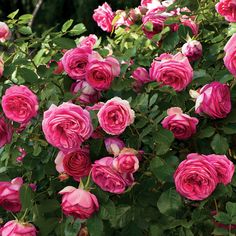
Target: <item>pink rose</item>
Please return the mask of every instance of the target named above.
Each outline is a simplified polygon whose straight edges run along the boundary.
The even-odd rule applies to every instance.
[[[226,21],[232,22],[236,22],[236,4],[235,0],[219,0],[221,1],[217,3],[215,7],[216,7],[216,11],[222,16],[224,17]]]
[[[93,213],[99,210],[99,204],[97,199],[95,195],[82,189],[75,189],[77,188],[70,186],[66,187],[58,193],[64,196],[62,196],[62,201],[61,206],[65,215],[68,216],[72,216],[75,218],[83,219],[87,219],[91,217]]]
[[[134,23],[129,15],[126,11],[122,10],[117,10],[115,14],[116,15],[115,18],[116,19],[114,23],[113,21],[114,25],[114,27],[117,28],[123,25],[128,27],[132,25],[133,23],[134,25]]]
[[[66,52],[62,58],[62,63],[65,71],[68,75],[70,77],[73,79],[78,80],[82,80],[85,78],[86,68],[88,61],[88,56],[92,53],[92,49],[89,47],[76,47],[78,48],[71,49],[67,51]]]
[[[78,46],[81,47],[85,46],[88,47],[93,48],[97,42],[98,39],[96,35],[92,34],[88,35],[90,36],[85,37],[81,37],[81,38],[80,42]]]
[[[57,65],[53,72],[53,74],[58,75],[62,74],[64,72],[64,68],[61,60],[59,61],[58,62],[54,60],[50,60],[47,66],[47,68],[50,68],[51,63],[55,62],[56,63],[58,64]]]
[[[196,36],[199,32],[199,27],[197,23],[195,21],[195,16],[191,16],[191,17],[184,15],[182,15],[180,19],[180,20],[182,24],[183,25],[189,27],[191,30],[193,35]]]
[[[139,67],[135,69],[132,74],[132,78],[134,78],[138,83],[143,84],[150,82],[152,82],[152,80],[150,79],[148,71],[144,68],[143,67]]]
[[[107,133],[113,135],[118,135],[122,133],[123,133],[127,126],[128,126],[134,122],[135,115],[134,111],[130,108],[129,102],[118,97],[114,97],[106,102],[101,108],[97,114],[99,123],[103,130]]]
[[[0,206],[2,206],[5,210],[15,212],[19,212],[21,209],[20,194],[19,192],[21,187],[23,183],[23,179],[21,177],[17,177],[10,182],[0,182]]]
[[[13,133],[13,128],[11,124],[6,122],[6,121],[3,116],[2,118],[1,116],[0,121],[0,148],[4,146],[6,144],[11,142]]]
[[[13,220],[9,221],[4,225],[0,229],[0,235],[3,236],[35,236],[37,235],[37,231],[35,227],[35,226],[30,223],[26,222],[28,223],[21,222],[17,220]]]
[[[206,156],[207,160],[214,166],[217,172],[218,176],[219,183],[223,183],[225,185],[229,184],[232,180],[232,179],[235,169],[233,162],[232,162],[224,155],[218,155],[212,154]]]
[[[197,114],[204,115],[204,114],[209,116],[214,119],[220,118],[224,118],[230,113],[231,109],[231,105],[230,90],[228,86],[219,82],[212,82],[212,83],[205,85],[200,91],[200,95],[197,97],[195,107],[195,111]]]
[[[100,28],[104,31],[111,32],[112,30],[112,22],[114,18],[114,14],[110,6],[106,2],[101,6],[94,10],[93,18],[97,23]]]
[[[5,95],[2,98],[2,107],[5,114],[7,118],[16,122],[21,123],[28,123],[31,119],[37,115],[38,108],[39,106],[37,97],[30,89],[23,85],[17,86],[19,85],[13,85],[5,91]]]
[[[202,200],[210,196],[215,189],[218,183],[218,177],[217,172],[213,164],[207,160],[205,156],[193,153],[188,155],[186,160],[182,161],[178,167],[174,175],[174,179],[176,187],[177,192],[184,197],[193,200]]]
[[[191,137],[195,132],[196,134],[196,127],[198,123],[199,122],[197,118],[190,117],[189,115],[183,113],[182,109],[178,107],[173,107],[167,110],[167,112],[168,116],[162,121],[162,124],[163,128],[167,129],[173,132],[175,138],[180,139],[187,139]]]
[[[2,77],[4,70],[4,62],[1,56],[0,59],[0,79]]]
[[[0,22],[0,42],[2,42],[2,43],[9,39],[11,37],[11,33],[8,26],[4,22]]]
[[[162,87],[164,85],[172,86],[171,87],[178,92],[184,90],[192,80],[193,78],[193,70],[191,66],[187,57],[180,53],[174,55],[167,54],[163,54],[159,57],[154,60],[149,71],[150,77],[151,79],[161,83]]]
[[[62,173],[64,173],[65,172],[63,164],[63,159],[65,155],[62,151],[59,151],[54,161],[54,164],[55,162],[57,172]]]
[[[129,174],[134,173],[139,169],[139,161],[136,155],[139,153],[134,150],[134,149],[129,148],[125,148],[119,153],[118,157],[114,158],[112,164],[113,168],[117,171],[122,174],[127,173]]]
[[[226,67],[233,76],[236,77],[236,60],[235,56],[236,50],[236,34],[233,34],[233,35],[230,39],[225,46],[224,50],[226,53],[224,59],[224,63]]]
[[[109,137],[104,140],[106,149],[108,153],[114,155],[114,157],[118,156],[120,152],[125,146],[124,142],[119,138],[117,137]]]
[[[113,193],[120,194],[125,192],[126,187],[132,185],[133,181],[133,175],[131,174],[123,174],[123,175],[118,172],[112,167],[112,163],[114,159],[111,157],[105,157],[101,159],[96,161],[95,162],[92,166],[92,178],[95,184],[96,183],[102,190],[107,191]]]
[[[182,46],[182,51],[183,55],[187,57],[189,60],[191,62],[195,61],[201,58],[202,54],[202,46],[200,42],[196,40],[190,40]]]
[[[89,62],[86,69],[86,81],[95,89],[100,91],[102,90],[106,90],[110,88],[111,84],[115,77],[119,76],[120,72],[120,66],[119,61],[112,57],[108,57],[104,59],[97,53],[92,55],[89,58]]]
[[[42,124],[42,128],[46,138],[49,143],[54,146],[66,152],[80,149],[81,143],[88,139],[92,135],[93,129],[89,112],[87,110],[83,110],[80,106],[75,105],[71,103],[64,103],[59,106],[51,105],[49,109],[46,112],[45,110]]]

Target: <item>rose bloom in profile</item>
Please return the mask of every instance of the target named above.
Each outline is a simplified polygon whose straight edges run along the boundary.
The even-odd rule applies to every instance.
[[[196,134],[196,127],[198,123],[199,122],[197,118],[191,117],[188,115],[183,113],[182,109],[178,107],[173,107],[167,110],[167,118],[166,116],[162,122],[163,129],[164,128],[170,130],[174,135],[176,139],[187,139],[191,137],[195,132]]]
[[[107,133],[113,135],[118,135],[122,133],[123,133],[127,126],[131,125],[134,121],[135,115],[134,111],[131,108],[129,102],[118,97],[114,97],[106,102],[101,108],[97,114],[99,123],[103,130]]]
[[[52,105],[46,112],[45,110],[42,124],[42,128],[46,138],[49,143],[54,146],[65,152],[72,151],[80,149],[81,143],[88,139],[92,135],[93,129],[89,112],[87,110],[83,109],[79,106],[71,103],[64,103],[58,106]]]
[[[193,70],[191,66],[187,57],[180,53],[173,55],[164,53],[154,60],[149,71],[150,76],[151,80],[155,80],[160,83],[161,83],[162,86],[165,85],[171,86],[174,90],[178,92],[184,90],[192,80],[193,78]]]
[[[236,4],[235,0],[219,0],[221,1],[217,3],[215,7],[216,7],[216,11],[222,16],[224,17],[226,21],[231,22],[236,22]]]
[[[4,70],[4,62],[2,57],[0,57],[0,77],[2,77]]]
[[[20,194],[19,192],[21,187],[23,183],[23,179],[21,177],[17,177],[10,182],[0,182],[0,206],[2,206],[5,210],[15,212],[19,212],[21,209]]]
[[[14,85],[12,86],[6,90],[4,95],[2,98],[2,105],[3,111],[8,119],[12,120],[19,123],[28,123],[31,119],[37,115],[38,110],[39,106],[37,96],[27,87],[23,85]]]
[[[7,122],[5,118],[3,117],[1,117],[0,120],[0,148],[4,146],[6,144],[11,142],[13,133],[13,128],[11,124]]]
[[[195,18],[197,17],[193,16],[190,16],[182,15],[180,19],[180,20],[182,24],[182,25],[186,26],[190,28],[192,32],[193,37],[194,36],[198,35],[199,31],[199,25],[196,23]]]
[[[226,67],[233,76],[236,77],[236,60],[235,56],[236,50],[236,33],[234,34],[233,34],[229,41],[227,43],[224,48],[225,54],[224,59],[224,63]]]
[[[201,58],[202,54],[202,46],[200,42],[196,40],[190,40],[186,42],[182,47],[182,54],[188,58],[190,62],[196,61]]]
[[[97,23],[98,25],[103,31],[112,32],[112,22],[115,16],[110,6],[106,2],[101,6],[94,10],[93,18]]]
[[[119,138],[117,137],[107,137],[109,138],[105,138],[104,143],[105,141],[105,146],[108,153],[114,155],[114,157],[118,156],[120,152],[125,146],[124,142]]]
[[[4,225],[0,228],[0,235],[3,236],[36,236],[37,234],[37,230],[33,224],[26,222],[28,223],[22,222],[17,221],[19,220],[11,220],[13,221],[9,221]]]
[[[200,90],[199,95],[196,100],[195,107],[195,112],[198,114],[202,115],[206,115],[214,119],[220,118],[224,118],[230,113],[231,109],[231,105],[230,90],[228,86],[219,82],[213,82],[211,83],[206,85],[202,88]]]
[[[87,219],[91,217],[93,213],[99,210],[99,204],[97,199],[95,195],[89,192],[82,189],[75,189],[77,188],[71,186],[67,186],[58,193],[64,196],[62,196],[62,201],[61,206],[63,211],[66,216],[72,216],[75,218],[83,219]]]
[[[7,24],[3,22],[0,22],[0,42],[2,42],[2,43],[9,39],[11,37],[11,33]]]
[[[177,192],[184,197],[193,200],[204,200],[212,194],[216,187],[219,182],[218,174],[214,165],[210,162],[209,162],[205,156],[196,153],[192,153],[188,155],[186,160],[182,161],[175,172],[174,176],[174,180]]]
[[[94,47],[98,40],[97,36],[93,34],[88,35],[90,36],[85,37],[81,37],[78,47],[81,47],[86,46],[91,48],[92,49]]]

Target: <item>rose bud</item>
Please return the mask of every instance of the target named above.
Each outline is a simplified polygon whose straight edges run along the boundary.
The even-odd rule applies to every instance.
[[[196,61],[201,58],[202,54],[202,46],[200,42],[196,40],[189,40],[188,42],[183,45],[182,50],[183,55],[184,55],[188,58],[190,62]]]
[[[106,149],[108,153],[114,155],[114,157],[118,156],[120,152],[125,146],[124,142],[119,138],[117,137],[109,137],[104,140]]]

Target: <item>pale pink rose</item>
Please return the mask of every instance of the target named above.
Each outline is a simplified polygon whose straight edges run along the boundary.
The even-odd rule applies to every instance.
[[[123,133],[127,126],[131,125],[134,121],[135,115],[134,111],[131,108],[129,102],[118,97],[114,97],[106,102],[101,108],[97,114],[99,123],[103,130],[107,133],[113,135],[118,135],[122,133]]]
[[[63,164],[63,159],[65,155],[62,151],[59,151],[54,161],[54,164],[55,162],[57,172],[62,173],[64,173],[65,172]]]
[[[212,194],[216,187],[219,182],[217,172],[213,164],[207,160],[205,156],[195,153],[193,153],[188,155],[186,160],[182,161],[178,167],[174,175],[174,179],[177,192],[184,197],[193,200],[204,200]]]
[[[230,113],[231,109],[231,102],[230,91],[229,87],[225,84],[220,83],[221,82],[215,82],[217,81],[211,83],[204,86],[200,91],[200,95],[197,97],[195,105],[195,111],[197,114],[204,115],[204,114],[214,119],[220,118],[224,118]]]
[[[215,7],[216,7],[216,11],[222,16],[224,17],[226,21],[231,22],[236,22],[236,4],[235,0],[219,0],[221,1],[217,3]]]
[[[82,47],[85,46],[92,48],[94,47],[98,40],[97,36],[93,34],[88,35],[90,36],[85,37],[81,37],[81,39],[79,43],[78,47]]]
[[[37,114],[39,106],[37,97],[30,89],[23,85],[17,86],[19,85],[13,85],[5,91],[5,95],[2,98],[2,107],[5,114],[7,118],[16,122],[21,123],[28,123],[33,117],[37,116]]]
[[[2,22],[0,22],[0,42],[2,42],[2,43],[9,39],[11,37],[11,33],[9,29],[9,28],[6,23]]]
[[[26,222],[28,223],[21,222],[17,220],[13,220],[9,221],[4,225],[0,228],[0,235],[3,236],[36,236],[37,234],[37,230],[33,224]]]
[[[2,77],[4,70],[4,62],[2,57],[0,57],[0,79]]]
[[[89,192],[82,189],[75,189],[77,188],[71,186],[67,186],[62,190],[58,193],[64,196],[62,196],[62,201],[61,206],[63,211],[66,216],[72,216],[75,218],[83,219],[87,219],[91,217],[93,213],[99,210],[99,204],[97,199],[95,195]]]
[[[104,143],[105,141],[105,146],[108,153],[114,155],[114,157],[118,156],[120,152],[125,146],[124,142],[119,138],[117,137],[108,137],[110,138],[105,138]]]
[[[183,25],[189,27],[191,30],[193,35],[196,36],[199,32],[199,25],[196,23],[195,18],[194,16],[188,17],[190,16],[182,15],[180,19],[180,20],[182,24]]]
[[[232,180],[232,179],[235,169],[233,162],[228,159],[227,156],[223,155],[218,155],[212,154],[206,156],[207,160],[212,164],[213,164],[217,172],[218,176],[219,183],[223,183],[225,185],[229,184]]]
[[[24,148],[20,147],[17,148],[20,153],[20,154],[16,159],[17,162],[21,163],[22,162],[24,158],[27,154]]]
[[[233,35],[230,39],[225,46],[224,50],[226,54],[225,55],[224,59],[224,63],[226,67],[233,76],[236,77],[236,60],[235,56],[236,50],[236,34],[233,34]]]
[[[106,2],[101,6],[94,10],[93,18],[97,23],[100,28],[104,31],[111,32],[113,27],[112,26],[112,22],[114,18],[114,14],[110,6]]]
[[[4,146],[6,144],[11,142],[13,133],[13,128],[11,124],[6,121],[4,117],[1,117],[0,120],[0,148]]]
[[[78,48],[71,49],[67,51],[66,52],[62,58],[61,60],[65,71],[68,75],[70,77],[73,79],[78,80],[82,80],[85,78],[86,68],[88,61],[88,56],[92,53],[92,49],[89,47],[76,47]]]
[[[196,133],[196,127],[198,123],[199,122],[197,118],[190,117],[189,115],[183,113],[182,109],[177,107],[173,107],[167,110],[167,112],[168,116],[163,119],[162,124],[163,128],[170,130],[174,135],[176,139],[181,139],[179,140],[191,138],[190,137],[195,133]]]
[[[115,14],[115,22],[112,23],[114,23],[114,27],[117,28],[123,25],[129,27],[133,24],[134,24],[134,22],[126,11],[122,10],[117,10]]]
[[[78,81],[73,83],[70,90],[74,95],[78,93],[79,91],[80,95],[74,100],[76,101],[78,101],[83,104],[97,103],[101,96],[101,93],[89,85],[86,81],[82,80],[83,81]]]
[[[89,112],[87,110],[83,110],[80,106],[69,103],[64,103],[59,106],[51,105],[49,109],[46,112],[45,110],[42,124],[42,128],[46,138],[49,143],[63,151],[72,151],[80,149],[81,143],[88,139],[92,135],[93,129]]]
[[[118,157],[114,158],[112,164],[113,168],[117,171],[122,174],[126,173],[128,174],[135,173],[139,168],[139,161],[137,157],[138,152],[133,149],[129,148],[125,148],[119,153]]]
[[[188,58],[190,62],[192,62],[197,60],[201,58],[202,56],[202,46],[200,42],[196,40],[190,40],[182,46],[182,54]]]
[[[133,175],[131,174],[121,174],[115,170],[114,170],[112,166],[113,158],[111,157],[105,157],[101,159],[96,161],[95,162],[92,166],[92,178],[95,184],[96,183],[102,190],[107,191],[113,193],[120,194],[125,192],[126,187],[132,185],[134,180],[133,179]]]
[[[2,206],[5,210],[15,212],[19,212],[21,209],[20,194],[19,192],[21,187],[23,183],[23,179],[21,177],[17,177],[9,182],[0,182],[0,206]]]
[[[167,54],[163,54],[159,57],[154,60],[149,71],[150,76],[151,80],[155,80],[160,83],[161,83],[161,86],[166,85],[171,86],[174,90],[178,92],[184,90],[192,80],[193,78],[193,70],[191,66],[187,57],[180,53],[174,55]]]

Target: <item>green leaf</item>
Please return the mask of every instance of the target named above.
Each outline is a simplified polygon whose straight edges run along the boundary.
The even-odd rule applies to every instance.
[[[92,218],[88,219],[87,223],[88,231],[90,236],[101,236],[103,233],[103,223],[101,219],[95,214]]]
[[[28,21],[32,19],[33,15],[31,14],[23,14],[25,15],[21,15],[19,18],[20,21]]]
[[[163,41],[162,46],[163,50],[165,50],[170,51],[174,49],[179,42],[179,37],[178,32],[172,32],[168,34]]]
[[[66,32],[71,26],[73,24],[73,20],[71,19],[67,21],[63,24],[61,31],[63,32]]]
[[[80,219],[78,219],[74,221],[73,217],[68,217],[66,220],[64,234],[65,232],[65,236],[77,236],[79,232],[81,227],[81,223]]]
[[[219,212],[218,214],[213,217],[217,220],[215,221],[217,221],[224,224],[230,224],[231,220],[231,217],[227,214],[223,212]]]
[[[27,82],[32,83],[32,84],[38,81],[38,77],[36,73],[30,69],[26,68],[18,68],[17,73],[20,76]]]
[[[153,31],[153,23],[150,21],[148,21],[144,26],[147,31]]]
[[[226,204],[226,209],[230,216],[232,217],[236,216],[236,203],[228,202]]]
[[[73,36],[77,36],[85,32],[86,32],[86,26],[85,28],[84,24],[80,23],[78,24],[76,24],[69,32],[69,34]]]
[[[30,188],[28,184],[23,184],[21,188],[20,189],[20,198],[22,207],[21,210],[23,212],[27,209],[31,209],[33,204],[33,192],[31,188]]]
[[[215,132],[215,128],[214,128],[210,126],[206,127],[205,129],[201,129],[198,133],[198,138],[202,139],[204,138],[208,138],[212,136]]]
[[[53,199],[46,199],[48,200],[44,200],[40,205],[40,207],[39,205],[41,211],[45,213],[52,212],[58,209],[60,209],[60,204],[57,200]]]
[[[17,14],[18,14],[19,10],[18,8],[17,10],[9,14],[7,17],[11,19],[14,19]]]
[[[214,150],[216,154],[226,154],[229,148],[229,146],[226,138],[218,134],[216,134],[213,138],[212,143],[211,141],[211,146],[213,150]]]
[[[112,227],[117,228],[122,228],[130,222],[131,220],[132,215],[131,206],[117,206],[116,209],[116,213],[114,217],[110,220]]]
[[[21,27],[20,27],[18,31],[22,34],[24,35],[28,35],[32,34],[32,29],[28,26],[23,26]]]
[[[58,46],[63,49],[68,49],[75,48],[76,46],[75,41],[71,39],[63,37],[59,37],[61,38],[56,38],[52,40],[54,44],[55,43]]]
[[[101,204],[100,203],[99,216],[102,219],[107,220],[111,219],[113,216],[114,218],[114,216],[116,212],[115,203],[114,205],[113,201],[109,200],[108,202]]]

